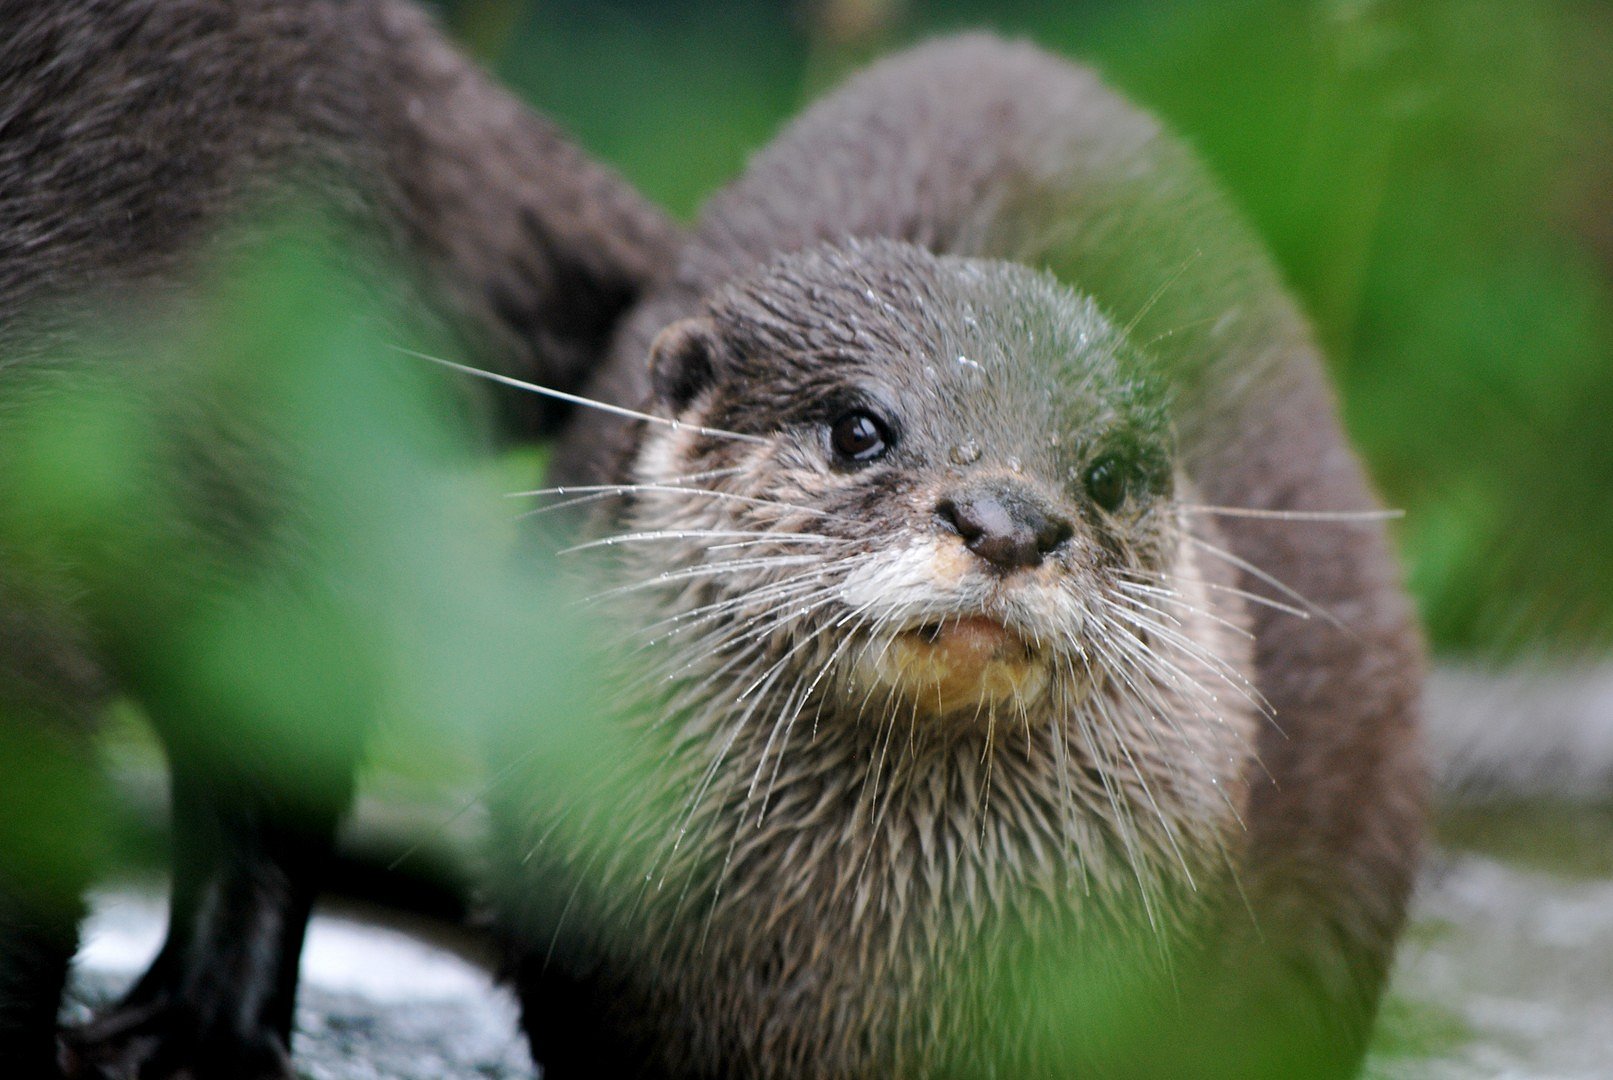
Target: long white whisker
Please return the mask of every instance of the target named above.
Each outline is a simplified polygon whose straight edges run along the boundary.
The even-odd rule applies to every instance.
[[[763,437],[687,423],[603,402],[547,387],[395,345],[390,345],[394,351],[466,374],[568,403],[582,406],[618,416],[667,426],[674,430],[688,430],[702,434],[756,444],[768,444],[769,440]]]
[[[778,508],[815,517],[838,521],[850,521],[846,517],[831,512],[785,502],[708,488],[655,484],[634,485],[634,492],[694,495],[728,500],[745,504]],[[611,496],[612,492],[589,495],[529,511],[524,516],[530,516]]]
[[[1326,523],[1359,523],[1385,521],[1404,518],[1406,511],[1398,509],[1388,509],[1361,511],[1304,511],[1267,509],[1248,507],[1232,507],[1179,503],[1176,507],[1180,512],[1244,518],[1317,522]]]
[[[1186,539],[1208,553],[1222,559],[1277,589],[1286,596],[1294,600],[1341,630],[1348,630],[1347,626],[1334,614],[1311,601],[1302,594],[1266,571],[1234,554],[1189,534]]]
[[[845,543],[842,539],[812,534],[797,534],[747,530],[688,529],[684,530],[661,530],[621,533],[577,544],[559,550],[558,554],[564,555],[629,543],[636,543],[660,540],[681,540],[759,538],[764,542],[789,543]],[[712,551],[735,545],[720,545],[706,549]]]
[[[639,489],[640,485],[636,482],[625,483],[564,485],[503,493],[505,498],[540,497],[558,495],[563,496],[590,493],[618,493],[629,494]],[[743,471],[736,466],[662,478],[659,482],[667,484],[680,484],[729,476]]]

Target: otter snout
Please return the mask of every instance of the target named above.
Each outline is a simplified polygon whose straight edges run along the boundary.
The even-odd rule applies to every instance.
[[[995,568],[1004,572],[1037,566],[1073,535],[1073,525],[1035,493],[1018,484],[1000,481],[977,484],[944,496],[937,502],[935,512],[939,521],[960,536],[968,549]]]

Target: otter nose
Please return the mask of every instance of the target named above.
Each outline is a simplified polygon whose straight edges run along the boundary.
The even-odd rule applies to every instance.
[[[1012,487],[989,487],[969,490],[944,497],[937,503],[936,514],[942,522],[957,532],[969,549],[995,567],[1005,571],[1036,566],[1073,534],[1072,526],[1030,493]]]

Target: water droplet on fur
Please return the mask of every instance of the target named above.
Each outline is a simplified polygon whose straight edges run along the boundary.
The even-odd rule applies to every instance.
[[[1010,470],[1015,473],[1020,473],[1022,470],[1022,462],[1016,457],[1008,457],[1007,464]]]
[[[981,455],[981,448],[974,438],[968,438],[950,448],[949,459],[955,465],[968,465],[978,461]]]
[[[957,358],[957,363],[966,368],[977,371],[982,370],[981,363],[960,354]]]

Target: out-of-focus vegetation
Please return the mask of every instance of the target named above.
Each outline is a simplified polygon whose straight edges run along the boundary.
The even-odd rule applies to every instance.
[[[601,758],[599,748],[568,745],[593,729],[559,721],[585,712],[567,689],[588,684],[578,651],[588,640],[588,616],[547,561],[516,557],[520,505],[504,496],[532,483],[530,458],[515,483],[508,461],[490,466],[461,383],[402,347],[426,347],[390,300],[390,273],[355,274],[339,235],[298,220],[257,225],[203,276],[210,286],[173,310],[100,312],[100,322],[7,370],[0,420],[0,601],[14,606],[23,635],[73,637],[168,734],[169,746],[211,777],[274,790],[290,814],[340,798],[358,762],[379,752],[390,783],[435,793],[484,772],[487,733],[516,726],[552,788],[563,791],[576,760]],[[20,883],[41,901],[66,904],[91,875],[109,870],[141,831],[108,817],[103,782],[70,712],[43,706],[12,716],[11,668],[0,668],[0,787],[9,793],[0,816],[0,901]],[[62,649],[64,668],[81,662]]]
[[[450,0],[448,22],[503,76],[656,199],[687,216],[793,113],[846,70],[900,44],[948,29],[992,27],[1096,64],[1114,84],[1163,117],[1201,152],[1268,240],[1331,355],[1350,426],[1389,502],[1408,510],[1401,533],[1414,587],[1437,646],[1492,657],[1542,650],[1577,654],[1613,642],[1613,440],[1606,431],[1613,412],[1613,10],[1588,0],[1513,4],[1504,0],[1095,0],[1057,3],[1034,0]]]

